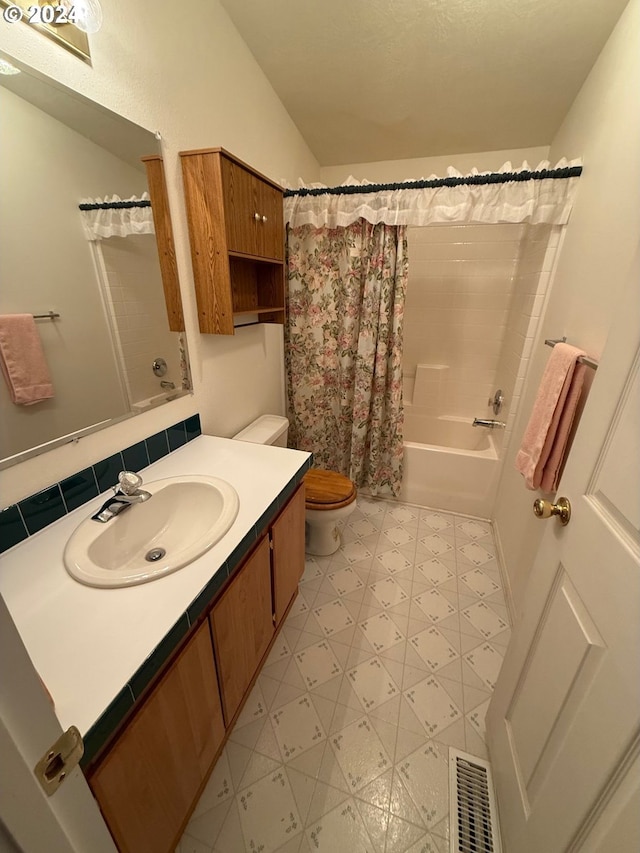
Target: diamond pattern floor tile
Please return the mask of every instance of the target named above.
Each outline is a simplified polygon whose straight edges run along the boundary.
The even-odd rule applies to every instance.
[[[386,612],[382,612],[360,623],[359,626],[364,635],[376,653],[387,650],[399,643],[403,642],[405,638],[390,615]]]
[[[383,704],[393,697],[399,694],[399,690],[388,671],[379,658],[375,657],[350,670],[347,675],[358,698],[363,708],[367,712]]]
[[[365,716],[347,726],[339,732],[331,736],[330,742],[335,758],[351,791],[355,792],[364,787],[385,771],[392,765],[382,743],[369,719]]]
[[[423,727],[428,737],[436,737],[437,733],[461,717],[462,712],[442,685],[435,677],[430,677],[415,685],[404,693],[405,697],[410,704],[416,716]]]
[[[378,853],[447,853],[449,841],[447,748],[452,745],[486,758],[484,719],[511,632],[490,523],[442,512],[359,495],[356,509],[343,526],[343,546],[331,557],[307,557],[299,594],[256,682],[178,846],[179,853],[223,853],[249,851],[265,853],[314,853],[321,850]]]

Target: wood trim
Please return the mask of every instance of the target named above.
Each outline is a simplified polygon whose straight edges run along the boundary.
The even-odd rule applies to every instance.
[[[156,241],[162,280],[169,327],[170,331],[181,332],[185,330],[185,326],[181,299],[172,225],[163,162],[159,155],[151,155],[140,158],[145,165],[156,236]]]

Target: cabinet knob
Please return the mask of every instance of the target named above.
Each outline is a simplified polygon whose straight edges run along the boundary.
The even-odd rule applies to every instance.
[[[263,215],[261,218],[263,223],[266,223],[267,221],[267,216]]]
[[[259,213],[257,212],[255,212],[253,216],[254,220],[256,221],[260,221],[261,217]]]

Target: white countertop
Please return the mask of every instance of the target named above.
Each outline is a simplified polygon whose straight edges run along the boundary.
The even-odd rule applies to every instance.
[[[57,717],[64,729],[75,724],[84,736],[268,507],[307,460],[309,453],[202,435],[140,472],[145,481],[194,473],[219,477],[231,483],[239,495],[239,514],[229,531],[212,549],[187,566],[158,580],[126,588],[100,589],[86,586],[72,579],[63,565],[63,548],[76,526],[104,503],[105,495],[90,501],[2,555],[0,559],[0,589],[38,673],[54,699]]]

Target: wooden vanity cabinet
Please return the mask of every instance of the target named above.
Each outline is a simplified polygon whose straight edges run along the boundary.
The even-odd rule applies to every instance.
[[[181,152],[181,158],[200,331],[211,334],[234,334],[234,322],[244,314],[255,314],[260,321],[283,323],[285,318],[283,189],[221,148]]]
[[[89,776],[90,785],[121,853],[170,853],[180,837],[218,755],[270,649],[277,632],[295,596],[304,567],[304,528],[305,494],[302,482],[207,612],[187,643],[167,668],[140,707]]]
[[[272,639],[275,631],[272,608],[270,550],[268,537],[264,537],[213,608],[210,617],[216,655],[222,703],[226,725],[230,725]]]
[[[275,625],[279,626],[283,617],[298,589],[299,582],[304,570],[305,556],[305,491],[303,482],[298,488],[271,528],[271,537],[273,562],[273,597]]]
[[[225,734],[209,627],[206,621],[197,631],[112,748],[90,780],[90,784],[121,853],[168,853],[180,832],[223,741]]]
[[[222,703],[226,725],[231,725],[256,676],[261,662],[297,591],[300,578],[304,570],[304,524],[305,502],[304,484],[301,484],[227,589],[214,606],[210,617],[217,663]]]

